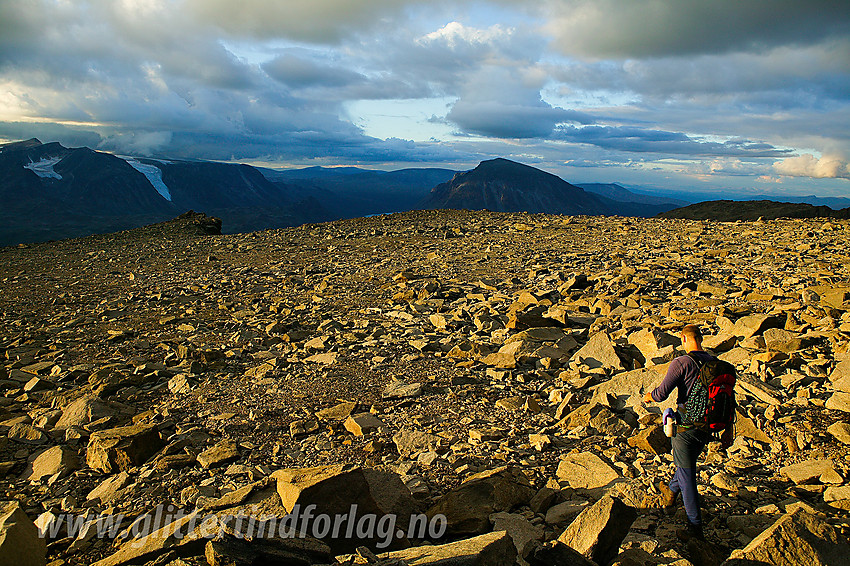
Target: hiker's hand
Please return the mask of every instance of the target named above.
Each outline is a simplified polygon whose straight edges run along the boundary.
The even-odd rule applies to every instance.
[[[646,403],[650,403],[654,402],[654,401],[651,395],[651,392],[647,392],[644,398],[644,402]]]
[[[725,450],[732,446],[734,439],[734,435],[733,430],[730,426],[729,428],[725,429],[721,436],[721,447]]]

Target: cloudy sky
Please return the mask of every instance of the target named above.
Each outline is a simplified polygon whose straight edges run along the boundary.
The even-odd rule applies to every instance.
[[[640,187],[725,193],[732,192],[850,196],[850,3],[846,0],[185,0],[0,0],[0,139],[38,138],[124,154],[233,160],[277,166],[348,164],[385,169],[432,166],[467,170],[484,158],[505,157],[540,167],[573,182],[617,182]]]

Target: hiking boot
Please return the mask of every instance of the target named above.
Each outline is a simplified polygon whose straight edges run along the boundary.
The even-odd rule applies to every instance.
[[[675,507],[678,496],[678,492],[672,492],[667,485],[662,482],[657,485],[657,488],[661,494],[660,499],[661,505],[670,516],[675,512]]]
[[[687,542],[691,540],[705,541],[702,525],[693,524],[689,522],[686,528],[677,530],[676,533],[678,539],[684,542]]]

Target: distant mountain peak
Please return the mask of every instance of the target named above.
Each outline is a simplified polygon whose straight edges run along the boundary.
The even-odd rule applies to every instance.
[[[608,214],[612,212],[601,199],[565,181],[557,176],[533,167],[502,158],[483,161],[473,170],[456,174],[451,181],[436,186],[423,204],[423,208],[434,209],[442,208],[455,209],[489,210],[503,212],[540,212],[570,214]]]

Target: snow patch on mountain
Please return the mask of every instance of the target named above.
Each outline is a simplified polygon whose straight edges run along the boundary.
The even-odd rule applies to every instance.
[[[53,168],[57,163],[63,159],[63,157],[60,156],[56,157],[47,157],[42,159],[37,162],[31,162],[28,164],[24,165],[24,168],[31,170],[38,176],[42,178],[52,178],[60,180],[62,179],[61,175],[55,172]]]
[[[162,179],[162,170],[154,165],[142,163],[133,159],[126,159],[127,163],[135,169],[145,175],[145,176],[151,184],[163,198],[170,202],[173,200],[169,189]]]

